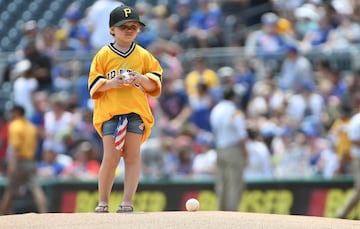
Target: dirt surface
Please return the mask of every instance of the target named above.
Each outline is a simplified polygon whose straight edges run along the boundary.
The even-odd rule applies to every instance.
[[[155,212],[118,214],[116,213],[97,213],[56,213],[40,214],[32,213],[4,216],[0,216],[0,229],[15,229],[19,228],[24,229],[30,228],[39,229],[55,229],[59,228],[64,229],[75,229],[84,228],[88,229],[97,228],[105,229],[114,228],[122,228],[131,229],[135,228],[156,229],[203,229],[226,229],[230,228],[259,229],[360,229],[360,221],[318,217],[281,215],[233,212],[205,211],[193,212],[176,211],[172,212]]]

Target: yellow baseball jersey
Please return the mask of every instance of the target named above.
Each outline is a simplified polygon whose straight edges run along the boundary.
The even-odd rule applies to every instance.
[[[22,160],[30,160],[34,159],[34,156],[36,151],[38,139],[37,130],[35,126],[30,122],[24,118],[18,118],[9,123],[9,144],[11,148],[17,152],[17,159]]]
[[[149,105],[148,96],[159,96],[161,92],[162,69],[159,63],[152,54],[134,42],[126,53],[119,51],[111,44],[100,49],[93,59],[89,73],[88,86],[90,95],[94,102],[94,111],[93,124],[100,136],[103,136],[101,129],[104,122],[116,115],[131,113],[135,113],[141,116],[145,127],[144,133],[142,141],[144,142],[149,136],[154,123],[154,118]],[[106,81],[120,74],[125,71],[135,71],[140,73],[157,83],[157,89],[151,92],[145,92],[140,85],[130,86],[123,86],[123,87],[100,92],[98,90]]]

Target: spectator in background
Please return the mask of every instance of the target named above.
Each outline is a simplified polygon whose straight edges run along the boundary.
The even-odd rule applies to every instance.
[[[356,44],[360,43],[360,26],[357,22],[353,21],[352,16],[353,11],[352,8],[346,9],[334,7],[337,11],[338,21],[339,19],[339,25],[329,34],[329,38],[326,44],[326,48],[329,50],[333,50],[344,51]],[[339,1],[333,1],[339,3],[339,7],[342,3]],[[346,0],[344,2],[346,5]]]
[[[197,8],[192,12],[190,20],[185,31],[187,40],[185,44],[185,48],[197,48],[218,47],[223,44],[222,38],[221,17],[222,17],[220,9],[216,6],[210,4],[208,0],[197,0]]]
[[[37,167],[35,159],[35,153],[37,145],[37,131],[34,125],[25,118],[25,110],[23,107],[15,105],[11,110],[12,120],[9,125],[9,141],[10,153],[7,166],[7,173],[9,180],[8,184],[2,198],[0,210],[0,215],[11,214],[12,204],[16,193],[18,193],[20,187],[24,186],[30,190],[34,198],[39,213],[47,213],[47,208],[46,197],[42,189],[37,180]]]
[[[169,137],[164,136],[160,136],[162,137],[150,138],[141,146],[142,173],[142,177],[146,179],[149,178],[160,178],[164,176],[164,163],[166,152],[170,146],[169,146],[167,141]]]
[[[306,133],[289,128],[283,128],[279,133],[274,143],[274,154],[273,158],[274,162],[274,177],[280,179],[294,178],[293,179],[307,178],[311,177],[313,173],[310,163],[311,147],[313,146],[309,144],[309,142],[311,135],[306,136]]]
[[[209,118],[211,110],[215,104],[215,100],[212,97],[208,88],[206,84],[202,82],[199,82],[197,88],[198,89],[196,94],[189,96],[189,102],[192,112],[191,116],[189,121],[193,124],[199,129],[205,131],[211,131],[211,128]]]
[[[162,134],[174,136],[181,132],[183,128],[187,126],[188,121],[191,115],[192,111],[189,103],[189,99],[183,87],[181,79],[175,79],[169,76],[163,78],[163,90],[161,95],[158,100],[159,100],[159,106],[161,115],[159,115],[159,119],[158,124]]]
[[[47,111],[44,116],[44,124],[45,138],[45,142],[49,142],[55,144],[55,151],[60,154],[65,154],[65,146],[63,140],[61,136],[63,136],[64,132],[67,132],[72,129],[72,125],[73,115],[72,113],[66,110],[67,101],[67,97],[63,94],[59,93],[51,94],[50,103],[50,110]]]
[[[304,36],[304,38],[300,40],[299,47],[300,50],[306,52],[316,50],[322,50],[327,42],[328,42],[329,36],[329,35],[334,28],[330,23],[329,18],[325,16],[322,16],[319,20],[319,27],[314,29],[309,30]]]
[[[247,136],[245,116],[240,110],[238,110],[234,101],[235,97],[235,93],[232,86],[223,90],[223,100],[218,103],[211,112],[210,116],[210,120],[215,139],[217,155],[217,175],[215,187],[219,202],[218,210],[229,211],[237,211],[245,186],[243,178],[243,173],[247,163],[248,153],[246,147]]]
[[[58,54],[59,48],[57,44],[56,38],[55,36],[57,28],[55,25],[49,25],[40,31],[40,35],[39,50],[47,56],[51,58],[56,58]]]
[[[248,132],[249,139],[246,145],[248,154],[248,163],[244,171],[244,179],[248,181],[254,180],[258,180],[269,179],[273,177],[273,169],[270,152],[268,148],[261,137],[259,132],[256,127],[252,127],[247,129],[247,134]]]
[[[328,134],[334,146],[335,151],[340,161],[339,165],[339,169],[337,172],[339,175],[351,173],[350,166],[349,166],[352,159],[350,154],[351,144],[348,134],[348,130],[352,113],[352,109],[350,105],[346,104],[340,104],[339,107],[339,117],[334,121],[329,130]]]
[[[93,107],[92,101],[88,92],[88,77],[87,72],[89,71],[90,65],[88,62],[82,63],[81,70],[73,86],[75,90],[74,91],[77,97],[78,102],[77,106],[81,109],[92,109]]]
[[[25,45],[24,50],[25,58],[29,60],[31,63],[33,74],[35,78],[38,82],[38,89],[41,90],[45,90],[49,92],[53,91],[53,85],[51,73],[52,66],[52,62],[51,58],[47,56],[38,49],[35,43],[35,41],[30,41]]]
[[[38,25],[36,21],[34,20],[28,20],[23,24],[22,33],[23,35],[16,50],[21,51],[29,42],[34,41],[39,42],[41,41],[40,36]],[[35,45],[39,45],[38,43]]]
[[[277,32],[287,40],[296,40],[295,31],[293,23],[287,18],[281,17],[280,16],[277,22]]]
[[[176,175],[181,176],[189,176],[193,174],[192,168],[193,166],[193,157],[194,155],[192,150],[192,146],[193,138],[185,133],[182,133],[176,137],[175,140],[175,149],[177,154],[177,158]]]
[[[299,125],[303,121],[307,118],[309,118],[314,121],[317,125],[321,125],[322,115],[325,109],[325,104],[324,100],[320,94],[316,90],[313,86],[308,84],[303,84],[300,89],[299,92],[290,96],[287,101],[288,104],[286,109],[286,113],[289,118],[291,122],[292,127],[296,129]]]
[[[123,3],[119,1],[115,0],[96,0],[87,10],[85,20],[88,23],[88,27],[90,32],[90,42],[91,46],[94,50],[98,50],[105,45],[107,45],[114,41],[114,38],[110,34],[108,30],[109,24],[109,18],[103,15],[109,15],[112,10],[117,7],[123,5]]]
[[[57,157],[58,155],[51,146],[51,144],[50,144],[46,146],[45,146],[42,152],[42,158],[39,162],[37,168],[37,172],[39,177],[42,178],[49,179],[58,177],[64,169],[64,165],[58,162],[58,158]]]
[[[137,1],[135,5],[135,9],[136,9],[139,15],[143,20],[148,22],[146,28],[142,28],[141,31],[136,38],[136,42],[140,45],[145,48],[147,48],[152,44],[158,40],[158,39],[157,35],[159,31],[157,30],[159,29],[155,23],[154,24],[150,23],[154,21],[153,8],[153,6],[149,3],[145,1]]]
[[[73,133],[73,137],[77,140],[86,140],[91,141],[94,145],[99,151],[98,150],[99,153],[101,148],[102,150],[102,144],[101,139],[97,133],[92,123],[93,115],[93,111],[92,109],[84,108],[85,109],[81,109],[78,111],[79,115],[78,119],[74,117],[73,124],[73,128],[74,126]]]
[[[78,145],[74,154],[72,163],[69,166],[65,167],[61,174],[62,177],[71,179],[88,180],[96,179],[100,168],[100,164],[96,157],[98,156],[92,143],[87,141],[84,141]]]
[[[177,18],[177,31],[180,33],[186,32],[185,31],[191,19],[191,15],[192,11],[189,0],[178,0],[176,6],[176,10],[174,11],[178,13],[175,15]]]
[[[217,75],[215,71],[210,68],[209,67],[206,61],[205,57],[201,56],[196,56],[192,63],[193,64],[193,68],[185,77],[185,87],[187,95],[190,96],[196,94],[198,85],[200,82],[206,85],[210,90],[215,87],[219,84]]]
[[[339,70],[333,67],[331,68],[330,68],[327,75],[326,75],[329,80],[330,80],[331,86],[329,93],[330,96],[334,96],[340,100],[341,100],[347,95],[348,91],[348,86],[346,82],[342,72]]]
[[[258,80],[254,85],[253,90],[253,94],[248,104],[246,112],[247,112],[247,118],[258,119],[264,117],[269,117],[270,114],[271,116],[270,104],[269,104],[271,97],[275,91],[272,86],[269,82],[269,80]]]
[[[38,85],[38,81],[35,79],[34,74],[33,68],[30,61],[26,59],[20,61],[15,65],[13,79],[14,77],[13,85],[13,89],[14,101],[15,103],[24,107],[26,111],[26,116],[29,117],[32,115],[34,108],[32,97],[33,92],[37,89]]]
[[[70,46],[74,48],[77,52],[82,53],[80,52],[89,53],[92,49],[92,48],[90,44],[90,32],[85,24],[82,22],[83,16],[82,12],[78,8],[75,4],[71,4],[67,9],[64,15],[64,17],[66,20],[64,24],[63,23],[62,28],[68,35],[69,42]]]
[[[186,147],[182,147],[177,150],[178,162],[176,173],[176,176],[189,176],[193,174],[192,167],[193,160],[192,156],[193,156],[191,149],[190,149]]]
[[[235,84],[238,89],[238,94],[241,94],[241,98],[238,104],[238,105],[241,109],[246,110],[249,102],[252,96],[252,93],[254,85],[256,81],[256,76],[248,61],[244,59],[240,58],[236,58],[234,61],[234,80]]]
[[[209,89],[213,98],[214,98],[215,102],[217,103],[222,100],[223,93],[223,89],[234,84],[234,70],[232,67],[228,66],[222,66],[216,72],[219,84]]]
[[[56,64],[55,62],[52,68],[53,88],[53,92],[65,92],[70,93],[71,90],[73,85],[72,86],[73,83],[71,79],[71,72],[69,67],[66,62],[57,62]]]
[[[167,7],[164,5],[156,5],[152,10],[153,19],[149,21],[149,25],[154,27],[154,30],[156,38],[157,39],[169,40],[172,34],[172,31],[168,22],[169,13]]]
[[[295,9],[294,12],[295,20],[296,18],[295,25],[295,31],[297,40],[303,40],[306,34],[319,28],[318,22],[320,17],[320,16],[317,11],[315,6],[313,4],[309,3],[305,3],[300,7]]]
[[[354,186],[354,192],[352,192],[350,196],[339,210],[336,216],[339,218],[345,218],[356,205],[360,199],[360,94],[358,91],[355,96],[356,100],[354,102],[355,112],[352,117],[349,124],[348,133],[349,138],[351,142],[351,155],[353,158],[353,164]]]
[[[296,45],[291,45],[287,47],[284,61],[281,65],[281,69],[279,75],[279,84],[282,90],[287,91],[297,92],[301,89],[300,87],[305,84],[310,85],[314,85],[315,83],[312,66],[309,60],[300,53]]]
[[[301,4],[305,1],[301,0],[270,0],[275,10],[285,17],[289,17],[293,16],[293,10],[301,6]]]
[[[355,96],[352,95],[355,95],[360,89],[360,70],[356,70],[354,71],[353,71],[349,78],[353,82],[349,83],[348,90],[347,89],[348,92],[346,96],[351,102],[353,99],[356,100]]]
[[[186,45],[187,37],[185,31],[190,20],[192,11],[190,5],[190,1],[188,0],[178,0],[173,9],[172,14],[168,17],[168,21],[170,24],[170,29],[172,30],[172,34],[170,38],[171,41],[176,43],[180,45],[182,47],[186,47],[187,43]]]
[[[201,132],[195,137],[194,142],[194,150],[195,154],[193,159],[192,168],[193,176],[196,178],[211,177],[215,177],[216,173],[216,167],[217,153],[214,147],[214,135],[210,132]]]
[[[168,73],[171,78],[175,79],[179,79],[183,77],[183,74],[184,70],[181,62],[179,56],[182,52],[182,48],[177,44],[173,42],[161,39],[158,39],[148,46],[148,50],[158,59],[161,65]]]
[[[247,37],[245,44],[245,54],[250,58],[256,58],[260,65],[256,66],[263,68],[264,76],[268,76],[269,72],[277,71],[279,59],[285,50],[289,42],[284,34],[279,33],[277,29],[279,16],[276,13],[269,12],[262,15],[261,20],[261,28],[250,33]]]
[[[360,4],[358,2],[354,1],[353,2],[353,10],[354,8],[353,15],[352,14],[354,21],[359,22],[360,22]]]
[[[60,51],[75,51],[75,48],[71,46],[69,37],[68,36],[67,32],[63,29],[58,29],[55,33],[55,37],[59,52]]]
[[[0,176],[4,174],[5,172],[6,157],[7,153],[8,145],[8,131],[9,123],[6,117],[6,115],[4,111],[2,110],[0,110]]]
[[[89,40],[90,34],[90,32],[86,30],[82,30],[77,33],[77,35],[78,45],[76,49],[78,54],[81,55],[88,57],[87,56],[92,54],[93,49],[91,45]]]
[[[246,39],[247,34],[250,30],[247,30],[258,23],[258,15],[252,13],[256,7],[256,10],[258,5],[262,5],[257,9],[265,10],[269,8],[264,6],[266,1],[257,1],[243,0],[239,1],[227,0],[223,0],[218,3],[222,13],[222,27],[223,37],[225,45],[230,47],[235,46],[239,47],[243,46]],[[267,4],[271,7],[269,2],[265,4]]]
[[[315,145],[318,155],[318,160],[317,160],[315,165],[315,169],[319,175],[326,179],[330,179],[333,178],[338,175],[338,172],[340,164],[339,158],[338,156],[331,145],[331,142],[327,139],[321,138],[317,138],[319,139],[316,139]]]
[[[35,91],[32,95],[32,102],[34,106],[34,109],[32,114],[30,115],[29,120],[37,127],[38,135],[38,144],[36,152],[36,158],[39,162],[42,158],[43,144],[43,142],[46,136],[45,131],[45,113],[48,111],[49,107],[49,103],[48,98],[49,94],[45,91]]]

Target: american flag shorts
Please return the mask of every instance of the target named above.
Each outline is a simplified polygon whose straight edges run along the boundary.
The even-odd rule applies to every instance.
[[[121,115],[120,114],[118,123],[113,135],[115,142],[115,148],[120,151],[123,149],[125,142],[125,138],[127,129],[128,121],[127,117],[125,115]]]

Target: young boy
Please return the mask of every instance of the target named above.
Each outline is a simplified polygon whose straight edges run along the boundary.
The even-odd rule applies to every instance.
[[[99,202],[94,212],[109,212],[108,201],[114,181],[115,171],[122,156],[125,164],[124,183],[124,195],[117,212],[133,212],[132,202],[138,185],[140,173],[140,145],[149,137],[154,120],[148,101],[148,96],[159,96],[161,92],[162,69],[158,61],[146,50],[138,45],[134,41],[141,27],[145,26],[134,9],[128,6],[121,6],[116,8],[111,12],[109,21],[110,33],[114,38],[114,42],[100,49],[93,59],[89,75],[88,86],[90,95],[94,102],[94,114],[93,123],[103,142],[103,156],[98,178]]]

